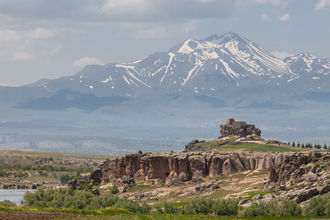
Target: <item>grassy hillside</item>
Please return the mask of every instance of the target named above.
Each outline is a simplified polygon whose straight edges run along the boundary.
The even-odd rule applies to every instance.
[[[262,144],[248,143],[246,144],[226,145],[222,146],[217,148],[218,151],[236,151],[238,150],[252,152],[297,152],[302,150],[294,148],[287,146],[279,146],[268,144]]]
[[[225,152],[235,151],[256,152],[294,152],[305,151],[305,149],[293,147],[283,143],[276,141],[267,141],[243,142],[231,140],[223,140],[217,139],[219,140],[213,140],[205,142],[200,142],[193,145],[200,148],[201,148],[208,152],[212,151]]]

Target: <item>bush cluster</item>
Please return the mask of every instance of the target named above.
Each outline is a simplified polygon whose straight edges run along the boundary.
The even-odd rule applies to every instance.
[[[13,202],[8,200],[3,200],[5,201],[0,201],[0,206],[7,207],[12,207],[16,206],[16,203]]]
[[[64,174],[60,176],[60,181],[62,185],[66,184],[71,180],[75,178],[75,176],[66,174]]]
[[[167,203],[164,203],[164,204],[157,206],[156,205],[156,210],[158,214],[175,214],[179,213],[179,209],[178,208],[171,205]]]
[[[294,201],[266,202],[255,202],[249,207],[239,207],[238,204],[239,200],[223,200],[201,199],[195,200],[190,203],[180,207],[166,203],[158,205],[154,207],[158,214],[172,214],[193,215],[198,214],[218,216],[238,216],[242,217],[259,216],[330,216],[330,198],[314,197],[305,206],[301,207]],[[140,204],[127,199],[121,199],[109,192],[100,196],[95,195],[90,192],[78,190],[74,191],[69,189],[52,189],[44,190],[41,186],[35,193],[27,192],[24,197],[24,204],[28,206],[34,207],[67,208],[83,210],[95,210],[110,207],[116,209],[122,208],[133,213],[150,214],[152,207],[146,204],[147,203]],[[11,205],[7,202],[3,202],[2,206],[7,205]]]
[[[129,200],[125,199],[121,199],[117,197],[110,193],[99,196],[92,194],[91,192],[85,191],[66,189],[63,188],[54,190],[55,189],[48,189],[46,190],[40,186],[35,193],[27,192],[24,196],[24,204],[28,206],[35,207],[63,208],[79,209],[94,210],[109,207],[120,208],[124,208],[131,212],[138,213],[148,214],[152,208],[146,204],[139,205],[139,204]]]
[[[225,200],[221,200],[203,199],[199,199],[201,200],[196,200],[192,202],[192,203],[188,205],[183,207],[181,211],[182,214],[212,214],[219,216],[233,216],[237,215],[238,211],[238,200],[229,200],[231,199]]]
[[[308,204],[301,208],[295,201],[287,201],[285,200],[278,203],[272,202],[257,202],[253,203],[251,207],[243,208],[239,211],[239,216],[245,217],[254,216],[312,216],[330,216],[330,198],[315,197],[310,200]]]
[[[247,216],[301,216],[302,211],[299,205],[294,201],[283,201],[278,203],[276,202],[257,202],[253,203],[251,207],[243,208],[239,211],[239,216],[249,217]]]
[[[303,215],[308,216],[330,216],[330,198],[314,197],[309,202],[304,208],[303,211]]]

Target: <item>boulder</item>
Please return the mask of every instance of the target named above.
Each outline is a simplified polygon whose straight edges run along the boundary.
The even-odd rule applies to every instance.
[[[91,172],[89,180],[90,179],[92,183],[92,184],[101,183],[103,175],[103,173],[101,169],[99,168]]]

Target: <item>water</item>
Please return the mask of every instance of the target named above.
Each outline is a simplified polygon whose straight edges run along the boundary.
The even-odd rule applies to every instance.
[[[8,200],[14,202],[18,205],[20,204],[22,199],[23,199],[24,195],[27,191],[32,192],[36,191],[35,190],[29,189],[24,190],[12,189],[0,189],[0,201]]]

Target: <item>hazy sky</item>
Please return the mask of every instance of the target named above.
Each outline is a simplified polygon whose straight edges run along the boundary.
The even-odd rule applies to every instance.
[[[200,39],[216,33],[220,34],[230,31],[236,32],[259,44],[265,49],[279,56],[284,56],[301,52],[309,52],[320,57],[330,57],[330,0],[0,0],[0,85],[20,85],[32,82],[42,78],[53,78],[76,73],[85,65],[94,63],[99,64],[128,61],[142,58],[156,51],[165,51],[188,38]]]

